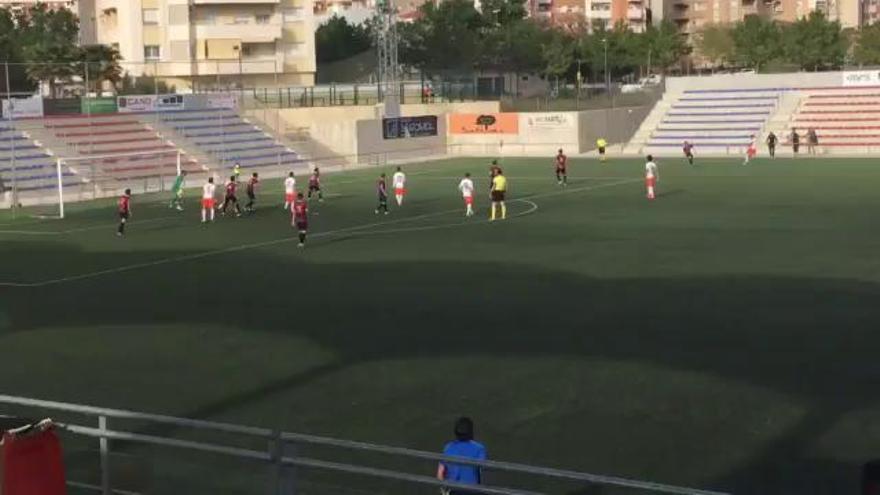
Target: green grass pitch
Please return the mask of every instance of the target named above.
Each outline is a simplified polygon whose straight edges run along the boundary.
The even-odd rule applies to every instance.
[[[326,202],[313,205],[309,245],[298,251],[288,216],[281,210],[281,179],[265,181],[256,215],[200,225],[196,190],[187,190],[185,212],[168,210],[165,196],[136,196],[126,238],[115,238],[115,200],[71,205],[64,221],[0,218],[0,384],[3,393],[227,421],[434,450],[448,439],[454,417],[470,414],[494,458],[753,494],[856,493],[860,463],[880,455],[880,330],[880,166],[870,160],[757,160],[753,164],[700,158],[693,169],[679,159],[662,160],[658,200],[645,200],[641,160],[571,160],[569,188],[556,186],[551,159],[503,159],[511,190],[508,221],[487,223],[487,159],[458,159],[403,167],[409,176],[407,203],[387,216],[374,216],[376,168],[325,177]],[[456,183],[466,170],[477,182],[477,216],[466,220]]]

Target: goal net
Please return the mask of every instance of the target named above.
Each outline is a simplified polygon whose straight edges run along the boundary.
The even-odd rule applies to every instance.
[[[131,189],[132,194],[157,193],[170,190],[176,176],[182,172],[197,173],[204,171],[200,165],[179,149],[169,148],[166,150],[70,157],[53,157],[54,170],[44,170],[38,178],[26,182],[21,180],[16,184],[6,184],[6,195],[13,194],[12,202],[24,213],[45,218],[62,218],[79,202],[119,196],[126,189]]]

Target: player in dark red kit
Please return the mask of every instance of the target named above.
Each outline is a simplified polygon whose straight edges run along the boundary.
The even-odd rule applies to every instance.
[[[388,200],[386,179],[386,175],[382,173],[379,178],[377,182],[377,186],[378,205],[374,213],[377,214],[383,210],[385,215],[389,214],[388,205]]]
[[[131,218],[131,206],[130,202],[131,198],[131,189],[126,189],[118,201],[118,214],[120,220],[117,231],[117,236],[121,237],[124,235],[124,231],[127,220]]]
[[[319,202],[323,202],[323,197],[320,180],[320,170],[316,167],[313,172],[309,179],[308,194],[308,199],[312,198],[313,193],[316,193],[318,198]]]
[[[259,182],[258,173],[254,172],[249,180],[246,187],[246,192],[249,200],[245,207],[245,210],[250,213],[254,213],[255,209],[254,207],[256,198],[256,192]]]
[[[690,165],[694,165],[693,145],[686,140],[683,145],[683,152]]]
[[[308,203],[304,198],[302,193],[299,192],[291,208],[292,212],[292,226],[298,230],[299,236],[299,242],[298,247],[304,247],[308,226]]]
[[[236,211],[236,215],[240,217],[241,215],[241,209],[237,200],[236,192],[237,188],[237,184],[235,176],[233,175],[226,184],[225,189],[225,196],[223,205],[221,209],[221,214],[225,216],[227,207],[231,204],[233,205]]]
[[[564,154],[562,149],[559,149],[557,154],[555,158],[555,172],[557,181],[559,185],[567,186],[567,156]]]

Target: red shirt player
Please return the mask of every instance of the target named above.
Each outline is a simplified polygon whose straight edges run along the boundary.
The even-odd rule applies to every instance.
[[[238,203],[236,194],[237,184],[234,174],[225,185],[225,197],[223,205],[221,209],[221,214],[225,215],[228,204],[232,204],[236,210],[237,216],[241,216],[241,209]]]
[[[253,214],[256,197],[256,191],[259,185],[259,180],[258,173],[254,172],[249,180],[246,187],[246,190],[248,198],[248,202],[245,206],[245,210]]]
[[[127,220],[131,217],[131,204],[130,206],[131,193],[131,189],[126,189],[118,201],[118,214],[120,221],[117,231],[117,236],[121,237],[124,235],[124,231]]]
[[[684,155],[688,161],[690,165],[694,165],[693,145],[687,141],[685,141],[682,148]]]
[[[564,153],[562,149],[559,149],[557,154],[555,158],[555,169],[557,181],[559,185],[567,185],[567,157]]]
[[[298,193],[297,197],[292,206],[292,225],[299,231],[299,247],[304,247],[306,236],[308,228],[308,203],[304,198],[302,193]]]
[[[308,195],[308,199],[311,199],[313,192],[317,194],[319,202],[323,202],[323,197],[320,182],[320,170],[316,167],[313,172],[309,179]]]

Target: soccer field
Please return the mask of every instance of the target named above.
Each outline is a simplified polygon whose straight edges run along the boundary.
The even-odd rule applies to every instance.
[[[126,238],[115,238],[115,200],[70,205],[65,221],[0,216],[0,333],[5,359],[0,360],[0,390],[5,393],[227,421],[432,450],[448,439],[455,416],[472,415],[492,458],[752,494],[856,493],[860,463],[880,455],[880,402],[877,398],[880,300],[880,169],[873,160],[758,160],[744,167],[739,160],[699,159],[695,168],[676,158],[660,161],[659,199],[645,200],[642,160],[570,160],[568,188],[556,186],[551,159],[506,159],[502,164],[509,181],[508,220],[487,222],[487,159],[459,159],[404,166],[409,178],[406,204],[387,215],[374,215],[376,168],[325,177],[325,202],[313,202],[309,244],[300,251],[282,202],[281,179],[265,181],[256,214],[200,225],[196,190],[187,190],[185,212],[169,210],[166,196],[135,196]],[[467,218],[456,186],[464,171],[472,172],[477,186],[477,217]]]

